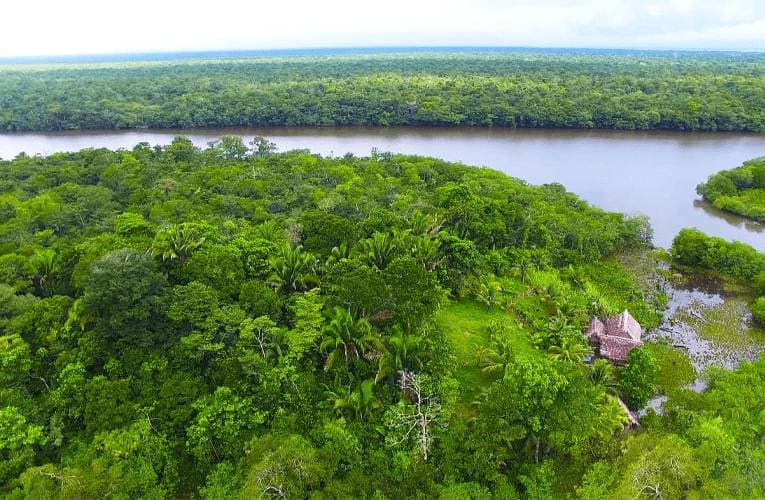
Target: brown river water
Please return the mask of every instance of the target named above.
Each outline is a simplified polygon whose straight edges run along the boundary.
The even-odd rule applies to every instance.
[[[595,205],[611,211],[648,215],[654,230],[654,243],[667,248],[681,227],[695,227],[709,234],[745,242],[765,252],[765,226],[720,211],[701,201],[695,191],[696,185],[718,170],[736,167],[746,160],[765,155],[765,134],[545,130],[474,129],[458,128],[248,128],[236,129],[146,130],[0,134],[0,158],[10,159],[21,152],[44,155],[60,151],[72,151],[91,147],[130,148],[143,140],[153,145],[169,143],[176,135],[188,136],[197,146],[204,147],[224,134],[241,135],[247,143],[254,135],[261,135],[276,143],[280,151],[306,149],[325,155],[341,156],[348,152],[365,156],[374,148],[383,151],[430,156],[498,170],[534,184],[557,182]]]

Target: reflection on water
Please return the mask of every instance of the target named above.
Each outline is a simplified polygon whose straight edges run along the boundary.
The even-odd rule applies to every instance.
[[[700,199],[696,199],[693,203],[694,207],[698,208],[710,216],[721,219],[734,226],[750,232],[761,233],[765,232],[765,224],[760,222],[744,218],[735,214],[719,209],[707,201]]]
[[[377,150],[431,156],[496,169],[535,184],[558,182],[590,202],[607,210],[649,216],[654,229],[654,240],[657,245],[667,247],[681,228],[694,227],[729,240],[739,240],[765,251],[763,226],[698,204],[695,187],[716,171],[734,167],[765,152],[765,134],[644,132],[443,128],[239,128],[238,129],[146,130],[88,132],[0,134],[0,158],[11,158],[22,151],[32,154],[46,154],[92,147],[130,148],[143,140],[155,145],[168,143],[177,135],[186,135],[200,148],[224,134],[241,135],[247,142],[256,135],[263,135],[276,143],[280,150],[305,149],[324,155],[341,156],[347,152],[367,156],[373,147]]]

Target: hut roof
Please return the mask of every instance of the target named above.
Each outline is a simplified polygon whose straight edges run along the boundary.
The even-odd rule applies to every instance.
[[[642,330],[638,322],[626,310],[619,315],[608,318],[605,324],[598,317],[593,317],[585,334],[590,343],[599,347],[599,355],[613,363],[620,364],[625,363],[629,352],[635,347],[642,345],[641,336]]]
[[[585,335],[591,343],[598,343],[600,337],[606,333],[606,328],[603,322],[597,317],[593,317],[590,322],[588,329]]]
[[[633,340],[629,338],[607,335],[600,336],[600,355],[613,363],[617,363],[621,364],[626,362],[628,353],[634,348],[642,344],[642,342]]]
[[[616,316],[609,318],[606,324],[606,335],[610,336],[626,338],[635,341],[640,342],[642,333],[642,330],[639,324],[626,309],[622,313]]]

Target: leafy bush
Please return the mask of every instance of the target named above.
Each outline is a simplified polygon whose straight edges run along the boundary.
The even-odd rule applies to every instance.
[[[717,272],[743,280],[750,281],[765,270],[765,255],[748,245],[736,241],[730,242],[718,237],[711,237],[696,229],[682,229],[674,239],[671,251],[674,263]]]
[[[659,373],[659,365],[654,355],[647,348],[635,348],[628,353],[626,365],[618,371],[618,390],[623,396],[626,403],[631,409],[636,410],[645,407],[655,391]]]
[[[755,320],[762,325],[765,325],[765,297],[760,297],[749,307]]]

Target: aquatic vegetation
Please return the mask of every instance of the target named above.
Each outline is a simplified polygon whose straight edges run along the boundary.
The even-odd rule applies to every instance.
[[[711,305],[700,302],[691,302],[675,315],[675,320],[683,322],[698,332],[701,338],[711,340],[722,347],[742,351],[760,345],[765,338],[764,332],[751,324],[748,308],[748,299],[736,296],[726,296],[720,304]]]
[[[765,351],[765,336],[761,330],[751,324],[747,298],[739,295],[730,295],[705,291],[698,288],[675,288],[673,285],[670,289],[670,301],[664,320],[661,325],[649,333],[648,338],[654,340],[664,339],[671,345],[686,352],[697,373],[702,374],[705,369],[711,366],[721,366],[733,370],[743,361],[750,361],[756,359],[759,353]]]

